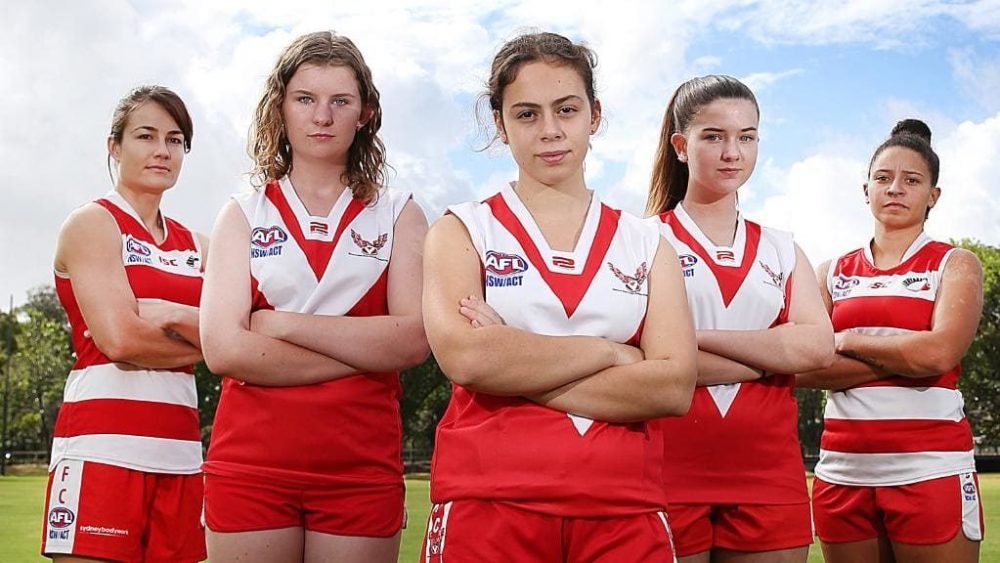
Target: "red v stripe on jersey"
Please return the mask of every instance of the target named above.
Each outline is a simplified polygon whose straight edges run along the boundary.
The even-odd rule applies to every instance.
[[[341,236],[348,226],[360,213],[364,208],[364,204],[361,200],[354,198],[347,206],[330,242],[305,239],[298,220],[288,203],[277,182],[270,182],[265,189],[265,195],[277,209],[290,234],[302,250],[306,257],[318,281],[322,276],[326,269],[333,252]]]
[[[724,306],[728,307],[737,292],[742,285],[755,261],[759,242],[761,235],[761,228],[758,224],[745,220],[746,232],[745,246],[741,264],[735,268],[718,265],[705,249],[684,227],[671,211],[660,215],[660,219],[670,227],[676,238],[694,251],[712,271],[718,283]]]
[[[508,206],[500,193],[484,201],[490,207],[494,216],[521,245],[530,261],[539,272],[543,279],[563,305],[567,318],[572,316],[592,282],[603,262],[617,229],[621,212],[601,204],[600,216],[594,240],[590,248],[582,273],[578,275],[550,271],[538,248],[517,217]]]

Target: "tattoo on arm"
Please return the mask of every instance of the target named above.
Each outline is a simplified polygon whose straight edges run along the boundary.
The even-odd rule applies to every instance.
[[[886,369],[883,363],[872,357],[855,352],[849,351],[838,352],[843,355],[859,361],[874,367],[880,370],[884,370]]]

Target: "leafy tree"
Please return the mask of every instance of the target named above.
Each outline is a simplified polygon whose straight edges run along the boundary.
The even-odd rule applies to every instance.
[[[405,371],[401,376],[403,391],[401,402],[401,412],[403,424],[403,446],[419,452],[427,452],[428,457],[433,447],[437,425],[446,408],[451,395],[451,383],[443,375],[434,357],[430,356],[423,364]]]

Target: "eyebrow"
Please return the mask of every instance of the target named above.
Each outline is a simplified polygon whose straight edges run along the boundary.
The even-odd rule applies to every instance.
[[[301,88],[288,92],[290,94],[305,94],[315,96],[316,94],[309,90],[302,88]],[[334,97],[350,97],[355,98],[359,96],[352,93],[336,93],[331,95]]]
[[[725,132],[725,129],[717,127],[709,126],[710,127],[705,127],[700,130],[703,132]],[[752,127],[747,127],[740,130],[742,132],[758,131],[758,127],[750,126]]]
[[[573,101],[582,101],[583,99],[576,95],[572,94],[555,100],[550,104],[553,106],[557,106],[572,100]],[[520,108],[531,109],[542,108],[541,104],[530,102],[519,102],[512,104],[511,109]]]
[[[907,174],[921,176],[925,176],[922,172],[914,170],[907,170],[906,169],[902,170],[902,174]],[[874,171],[876,173],[884,173],[895,172],[891,169],[881,168]]]
[[[133,133],[140,130],[148,130],[153,132],[157,132],[158,130],[157,128],[152,126],[146,125],[141,125],[132,129]],[[182,131],[178,129],[170,130],[165,134],[169,135],[178,134],[183,135]]]

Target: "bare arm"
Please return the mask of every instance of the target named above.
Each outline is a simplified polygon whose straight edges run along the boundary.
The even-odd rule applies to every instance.
[[[831,323],[814,280],[812,267],[802,251],[796,246],[796,266],[792,274],[788,323],[764,330],[719,330],[697,331],[699,349],[723,356],[744,364],[773,373],[795,373],[813,370],[829,366],[833,359],[833,343]]]
[[[156,299],[138,299],[139,317],[161,328],[170,338],[183,341],[194,346],[200,350],[199,311],[197,307]]]
[[[631,422],[685,414],[690,407],[697,373],[695,337],[684,286],[676,254],[670,245],[661,239],[648,279],[649,296],[646,317],[640,343],[645,359],[627,365],[611,367],[548,392],[529,396],[531,400],[558,410],[608,422]]]
[[[75,297],[88,328],[90,335],[98,349],[112,361],[127,363],[146,368],[175,368],[189,365],[201,360],[201,351],[189,343],[172,338],[158,326],[141,318],[136,299],[129,285],[122,259],[121,237],[114,220],[106,210],[95,204],[88,204],[70,215],[60,232],[55,261],[56,270],[70,277]]]
[[[335,359],[364,371],[373,372],[388,372],[401,370],[423,362],[429,353],[421,315],[422,271],[423,246],[427,231],[426,218],[413,200],[407,203],[396,222],[391,255],[388,268],[388,316],[354,317],[327,315],[314,315],[291,312],[269,311],[254,311],[251,320],[251,331],[289,342]]]
[[[504,396],[526,395],[548,391],[626,360],[626,346],[595,337],[583,336],[545,336],[502,325],[475,328],[459,311],[460,300],[471,296],[483,300],[479,257],[464,226],[455,216],[445,215],[429,229],[425,246],[423,308],[424,322],[428,341],[443,372],[453,382],[474,391]]]
[[[200,309],[201,337],[206,362],[214,374],[227,376],[258,385],[287,386],[311,384],[357,373],[357,369],[326,356],[281,340],[255,333],[249,330],[251,302],[249,258],[249,226],[238,204],[231,200],[220,213],[213,232],[213,248],[212,259],[207,268]]]
[[[893,374],[917,378],[940,375],[956,366],[974,339],[983,308],[983,271],[978,259],[971,251],[955,248],[944,269],[934,309],[931,329],[901,335],[883,336],[864,335],[854,332],[838,333],[837,352]]]
[[[698,350],[697,357],[697,368],[698,372],[697,381],[697,386],[707,386],[719,384],[727,384],[760,379],[763,375],[763,371],[755,369],[749,366],[728,358],[702,350]]]

